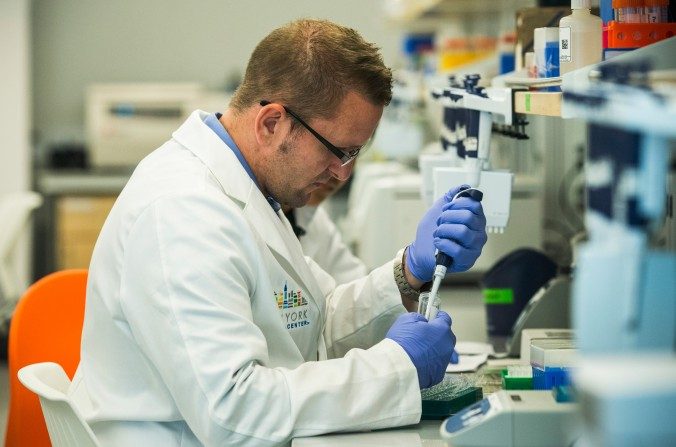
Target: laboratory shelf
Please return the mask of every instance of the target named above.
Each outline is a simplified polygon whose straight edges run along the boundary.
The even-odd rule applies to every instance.
[[[526,91],[524,92],[515,92],[514,97],[514,109],[516,113],[561,117],[561,112],[562,92],[548,92]]]
[[[473,15],[510,11],[514,11],[520,8],[532,6],[532,0],[385,0],[384,5],[385,17],[395,22],[404,22],[429,19],[439,19],[452,18],[460,16]]]

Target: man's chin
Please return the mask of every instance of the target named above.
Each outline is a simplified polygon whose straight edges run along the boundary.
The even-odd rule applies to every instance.
[[[293,197],[289,198],[287,203],[283,204],[293,208],[299,208],[307,205],[311,197],[311,193],[306,193],[304,194],[299,194]]]

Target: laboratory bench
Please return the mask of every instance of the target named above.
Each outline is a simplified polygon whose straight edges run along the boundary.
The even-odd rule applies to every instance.
[[[338,433],[312,437],[296,438],[292,440],[291,447],[346,447],[350,446],[369,447],[398,446],[415,447],[419,446],[432,447],[445,447],[446,443],[442,439],[440,432],[441,420],[423,420],[418,424],[409,426],[365,432],[345,433]]]
[[[335,433],[312,437],[296,438],[292,440],[292,447],[342,447],[353,446],[366,447],[399,446],[414,447],[418,446],[427,447],[443,447],[447,445],[441,436],[440,429],[441,425],[445,419],[438,420],[421,420],[418,424],[387,429],[346,433]],[[477,386],[482,388],[484,397],[501,389],[501,380],[499,374],[493,373],[491,369],[481,368],[478,372],[466,374],[473,377]]]
[[[336,433],[313,437],[296,438],[292,440],[292,447],[344,447],[353,446],[368,447],[399,446],[414,447],[418,446],[427,447],[444,447],[448,445],[441,439],[440,428],[443,420],[423,420],[415,425],[370,431],[346,433]],[[449,313],[453,321],[453,330],[458,340],[487,342],[486,317],[482,293],[479,287],[473,284],[463,285],[445,285],[440,289],[441,303],[441,309]],[[482,367],[476,373],[463,373],[473,378],[476,386],[482,388],[484,397],[501,389],[501,376],[488,367]]]

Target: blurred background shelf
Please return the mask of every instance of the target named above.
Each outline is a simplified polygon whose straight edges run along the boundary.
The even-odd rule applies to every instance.
[[[429,19],[452,18],[456,18],[461,15],[470,15],[481,14],[485,15],[487,11],[497,12],[508,11],[514,12],[517,8],[532,6],[536,3],[532,0],[387,0],[385,4],[386,17],[392,21],[401,22]]]

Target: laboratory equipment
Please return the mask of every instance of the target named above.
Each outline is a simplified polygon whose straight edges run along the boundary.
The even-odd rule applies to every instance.
[[[502,383],[503,390],[533,390],[533,374],[532,367],[525,365],[513,365],[501,371]]]
[[[476,86],[481,78],[477,75],[467,75],[461,82],[453,76],[449,76],[449,87],[432,91],[432,96],[442,108],[443,119],[441,125],[439,142],[420,155],[419,164],[422,177],[421,193],[428,207],[439,197],[450,189],[461,184],[477,187],[485,193],[482,205],[487,221],[487,231],[492,232],[476,264],[467,272],[448,276],[447,281],[457,280],[462,281],[478,279],[480,274],[488,270],[501,257],[518,248],[526,246],[537,248],[541,246],[543,231],[541,227],[542,207],[542,181],[523,175],[515,176],[508,171],[491,169],[489,157],[492,131],[516,139],[526,139],[524,117],[513,114],[512,89],[498,87],[483,88]],[[506,227],[510,215],[515,216],[518,224]]]
[[[611,50],[617,51],[633,49],[650,45],[663,40],[667,40],[676,34],[676,23],[671,22],[659,22],[656,10],[658,8],[651,8],[652,13],[646,13],[646,21],[639,23],[634,23],[620,22],[612,20],[606,24],[604,29],[607,37],[606,54]],[[661,53],[661,57],[668,59],[669,51]]]
[[[522,334],[525,329],[569,329],[571,325],[571,278],[567,275],[559,275],[548,282],[532,297],[517,319],[506,342],[506,350],[508,355],[514,357],[519,356],[523,352],[522,341]]]
[[[433,281],[431,290],[429,295],[427,308],[425,314],[428,321],[435,317],[439,306],[439,302],[438,291],[442,281],[446,275],[447,270],[453,262],[453,258],[442,252],[437,252],[436,257],[436,264],[433,276]],[[478,202],[481,202],[484,194],[479,190],[475,188],[464,188],[457,193],[452,199],[451,202],[462,196],[469,197]]]
[[[510,204],[510,225],[505,228],[503,233],[497,234],[491,234],[474,266],[469,271],[448,276],[446,281],[456,280],[460,281],[479,280],[481,276],[491,269],[501,258],[518,249],[526,247],[537,249],[542,246],[543,230],[541,223],[543,218],[542,189],[542,181],[538,179],[517,174],[514,178]],[[464,161],[453,152],[440,150],[436,152],[420,154],[419,163],[422,181],[421,185],[424,202],[429,207],[434,201],[434,190],[433,173],[437,168],[454,167],[458,168]],[[487,198],[482,203],[485,212]],[[387,237],[384,231],[380,237]]]
[[[418,298],[418,313],[422,315],[425,315],[427,308],[428,301],[429,297],[429,292],[421,292]]]
[[[433,197],[439,197],[451,188],[460,184],[467,184],[483,191],[486,196],[483,206],[487,221],[487,232],[503,232],[509,218],[509,208],[514,174],[504,171],[491,170],[489,159],[491,136],[493,121],[504,125],[502,132],[515,138],[527,138],[523,130],[523,122],[515,118],[512,107],[512,93],[510,89],[478,87],[480,75],[466,75],[462,87],[452,77],[450,87],[432,92],[432,96],[442,103],[444,110],[444,123],[441,137],[442,145],[449,151],[454,151],[463,161],[461,167],[434,167],[432,177],[423,178],[423,182],[432,182],[434,192]],[[430,187],[424,186],[425,192]]]
[[[500,350],[504,349],[504,343],[507,336],[509,336],[517,319],[524,308],[539,289],[557,275],[557,264],[541,251],[530,248],[521,248],[510,253],[499,260],[484,276],[480,282],[483,292],[486,311],[488,335],[494,345],[501,345]]]
[[[561,19],[559,23],[559,37],[560,71],[562,75],[579,68],[602,61],[602,23],[601,18],[590,13],[591,0],[571,0],[572,14]]]
[[[676,92],[672,89],[653,91],[647,83],[649,66],[645,63],[623,64],[611,62],[599,66],[599,80],[586,87],[564,91],[563,108],[587,121],[589,141],[586,175],[587,207],[585,219],[589,240],[579,248],[573,290],[573,320],[580,352],[579,371],[572,377],[582,397],[583,414],[591,416],[585,418],[584,437],[602,442],[593,445],[626,445],[616,435],[625,429],[614,424],[627,422],[628,444],[640,439],[640,445],[668,445],[676,442],[676,427],[668,409],[676,407],[676,389],[670,381],[643,380],[636,370],[648,355],[656,356],[650,363],[652,377],[674,377],[674,353],[676,349],[676,257],[672,247],[662,248],[654,245],[652,237],[661,227],[666,212],[667,196],[667,173],[676,135]],[[633,377],[642,383],[635,393],[629,387],[618,395],[618,377]],[[607,385],[591,377],[607,377]],[[664,414],[669,414],[672,422],[665,425]]]
[[[88,86],[86,94],[86,130],[90,164],[96,168],[115,168],[135,166],[143,157],[171,138],[172,132],[181,125],[192,111],[199,108],[210,112],[214,112],[225,109],[229,101],[229,96],[222,92],[208,92],[197,83],[124,83],[122,84],[95,84]]]
[[[544,339],[532,339],[530,347],[530,361],[532,369],[533,385],[533,389],[538,389],[542,390],[551,389],[556,386],[569,385],[570,381],[570,374],[576,363],[576,352],[574,340],[570,338],[557,339],[551,338]]]
[[[662,222],[666,211],[666,184],[670,148],[669,139],[676,139],[676,95],[673,91],[653,92],[644,85],[632,86],[629,82],[645,82],[646,64],[626,65],[609,63],[601,66],[601,81],[582,91],[565,92],[563,105],[588,121],[589,143],[587,166],[587,210],[585,218],[590,240],[580,247],[573,291],[574,319],[580,340],[580,348],[584,353],[623,352],[650,349],[673,351],[676,331],[676,253],[651,248],[650,236]]]
[[[512,390],[501,390],[466,408],[443,422],[440,429],[442,437],[455,447],[465,447],[477,446],[485,447],[528,446],[569,447],[579,436],[579,426],[576,403],[568,402],[557,402],[551,391]]]
[[[540,339],[571,339],[575,336],[573,330],[569,329],[524,329],[521,333],[521,342],[520,359],[523,364],[530,364],[530,347],[533,340]]]
[[[440,308],[440,298],[438,292],[438,286],[437,291],[433,296],[430,292],[431,301],[428,297],[428,302],[425,311],[425,316],[428,321],[433,320],[436,316]]]
[[[134,166],[145,156],[170,138],[171,134],[189,115],[188,103],[194,100],[200,92],[200,85],[192,83],[180,83],[176,84],[95,84],[88,87],[86,95],[86,126],[91,165],[96,168],[109,167]]]
[[[475,386],[475,381],[471,379],[469,375],[447,375],[440,383],[429,388],[421,390],[422,409],[421,420],[427,420],[431,419],[442,420],[460,411],[464,408],[479,401],[483,398],[483,393],[480,387]]]

